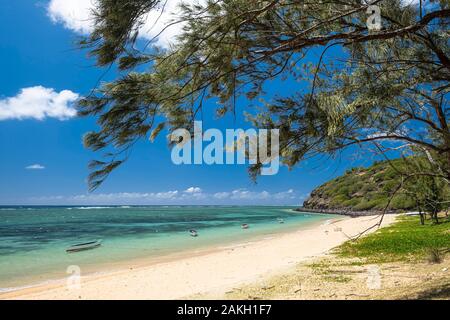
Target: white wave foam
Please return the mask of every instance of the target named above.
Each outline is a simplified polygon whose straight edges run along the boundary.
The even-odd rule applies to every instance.
[[[109,209],[113,209],[117,207],[70,207],[72,208],[67,208],[67,210],[94,210]]]

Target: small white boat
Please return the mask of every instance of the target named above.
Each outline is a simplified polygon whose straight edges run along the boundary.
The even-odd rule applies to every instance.
[[[191,236],[194,237],[198,237],[198,232],[195,230],[191,230],[189,231]]]
[[[245,229],[243,230],[248,229],[251,227],[247,224],[242,224],[242,229]]]
[[[101,246],[101,244],[102,240],[97,240],[95,241],[89,242],[75,245],[71,246],[68,248],[66,250],[67,253],[71,253],[89,250],[97,248]]]
[[[409,212],[404,214],[407,216],[419,216],[420,214],[420,212]]]
[[[278,218],[278,222],[281,224],[284,224],[285,223],[284,219],[280,218]]]

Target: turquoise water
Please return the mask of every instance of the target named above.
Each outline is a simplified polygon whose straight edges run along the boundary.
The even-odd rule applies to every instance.
[[[68,266],[75,265],[79,266],[83,272],[93,272],[109,266],[133,259],[165,256],[169,254],[241,242],[279,232],[283,232],[323,220],[331,219],[329,215],[295,213],[290,207],[168,207],[154,206],[149,207],[0,207],[0,292],[13,287],[24,286],[67,276],[66,271]],[[96,240],[103,239],[102,246],[97,249],[68,255],[64,249],[74,244]],[[196,238],[190,237],[188,231],[195,228],[200,235]],[[240,227],[244,223],[250,224],[250,229],[244,230]],[[278,223],[277,218],[284,218],[285,224]]]

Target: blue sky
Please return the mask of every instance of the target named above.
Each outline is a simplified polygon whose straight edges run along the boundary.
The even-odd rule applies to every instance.
[[[88,174],[87,163],[97,156],[83,147],[81,140],[83,134],[96,129],[95,119],[80,119],[73,116],[73,102],[93,88],[105,70],[94,67],[94,61],[87,58],[86,53],[77,49],[75,43],[80,35],[89,31],[89,26],[79,13],[91,0],[17,0],[0,2],[0,111],[0,205],[33,204],[231,204],[299,205],[313,188],[344,172],[347,168],[362,163],[347,157],[340,161],[311,161],[290,171],[283,167],[278,175],[261,177],[256,185],[249,179],[246,166],[177,166],[172,163],[166,139],[162,135],[153,144],[148,141],[143,141],[137,145],[130,160],[109,177],[103,186],[92,195],[87,192],[86,178]],[[224,128],[240,127],[242,122],[227,118],[217,123],[207,114],[206,126]],[[270,91],[284,93],[288,90],[295,90],[296,83],[274,83]],[[110,72],[103,79],[114,79],[114,72]],[[240,105],[241,112],[246,105]]]

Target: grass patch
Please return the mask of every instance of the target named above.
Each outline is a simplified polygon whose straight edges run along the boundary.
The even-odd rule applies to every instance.
[[[450,226],[450,218],[442,218],[441,223],[437,225],[428,220],[423,227],[419,222],[417,217],[409,217],[403,216],[398,218],[398,221],[392,225],[360,239],[356,241],[350,241],[342,245],[335,251],[339,256],[347,258],[354,257],[365,259],[365,263],[378,263],[400,261],[412,261],[426,258],[429,254],[430,250],[444,250],[450,248],[450,238],[449,234]]]
[[[344,283],[348,283],[353,280],[351,279],[353,278],[342,275],[339,275],[335,276],[325,276],[324,279],[329,282]]]
[[[346,283],[350,282],[353,278],[343,275],[340,271],[336,271],[333,267],[337,267],[341,266],[341,263],[336,263],[329,261],[318,261],[320,262],[313,263],[308,265],[312,270],[314,274],[320,276],[324,280],[330,282],[342,283]]]
[[[328,263],[320,262],[316,263],[314,263],[309,265],[309,266],[313,271],[315,274],[320,275],[328,275],[332,273],[331,266],[332,268],[332,264]]]
[[[442,263],[444,257],[444,253],[440,249],[436,248],[430,248],[428,251],[428,261],[431,263],[435,263],[437,264]]]

